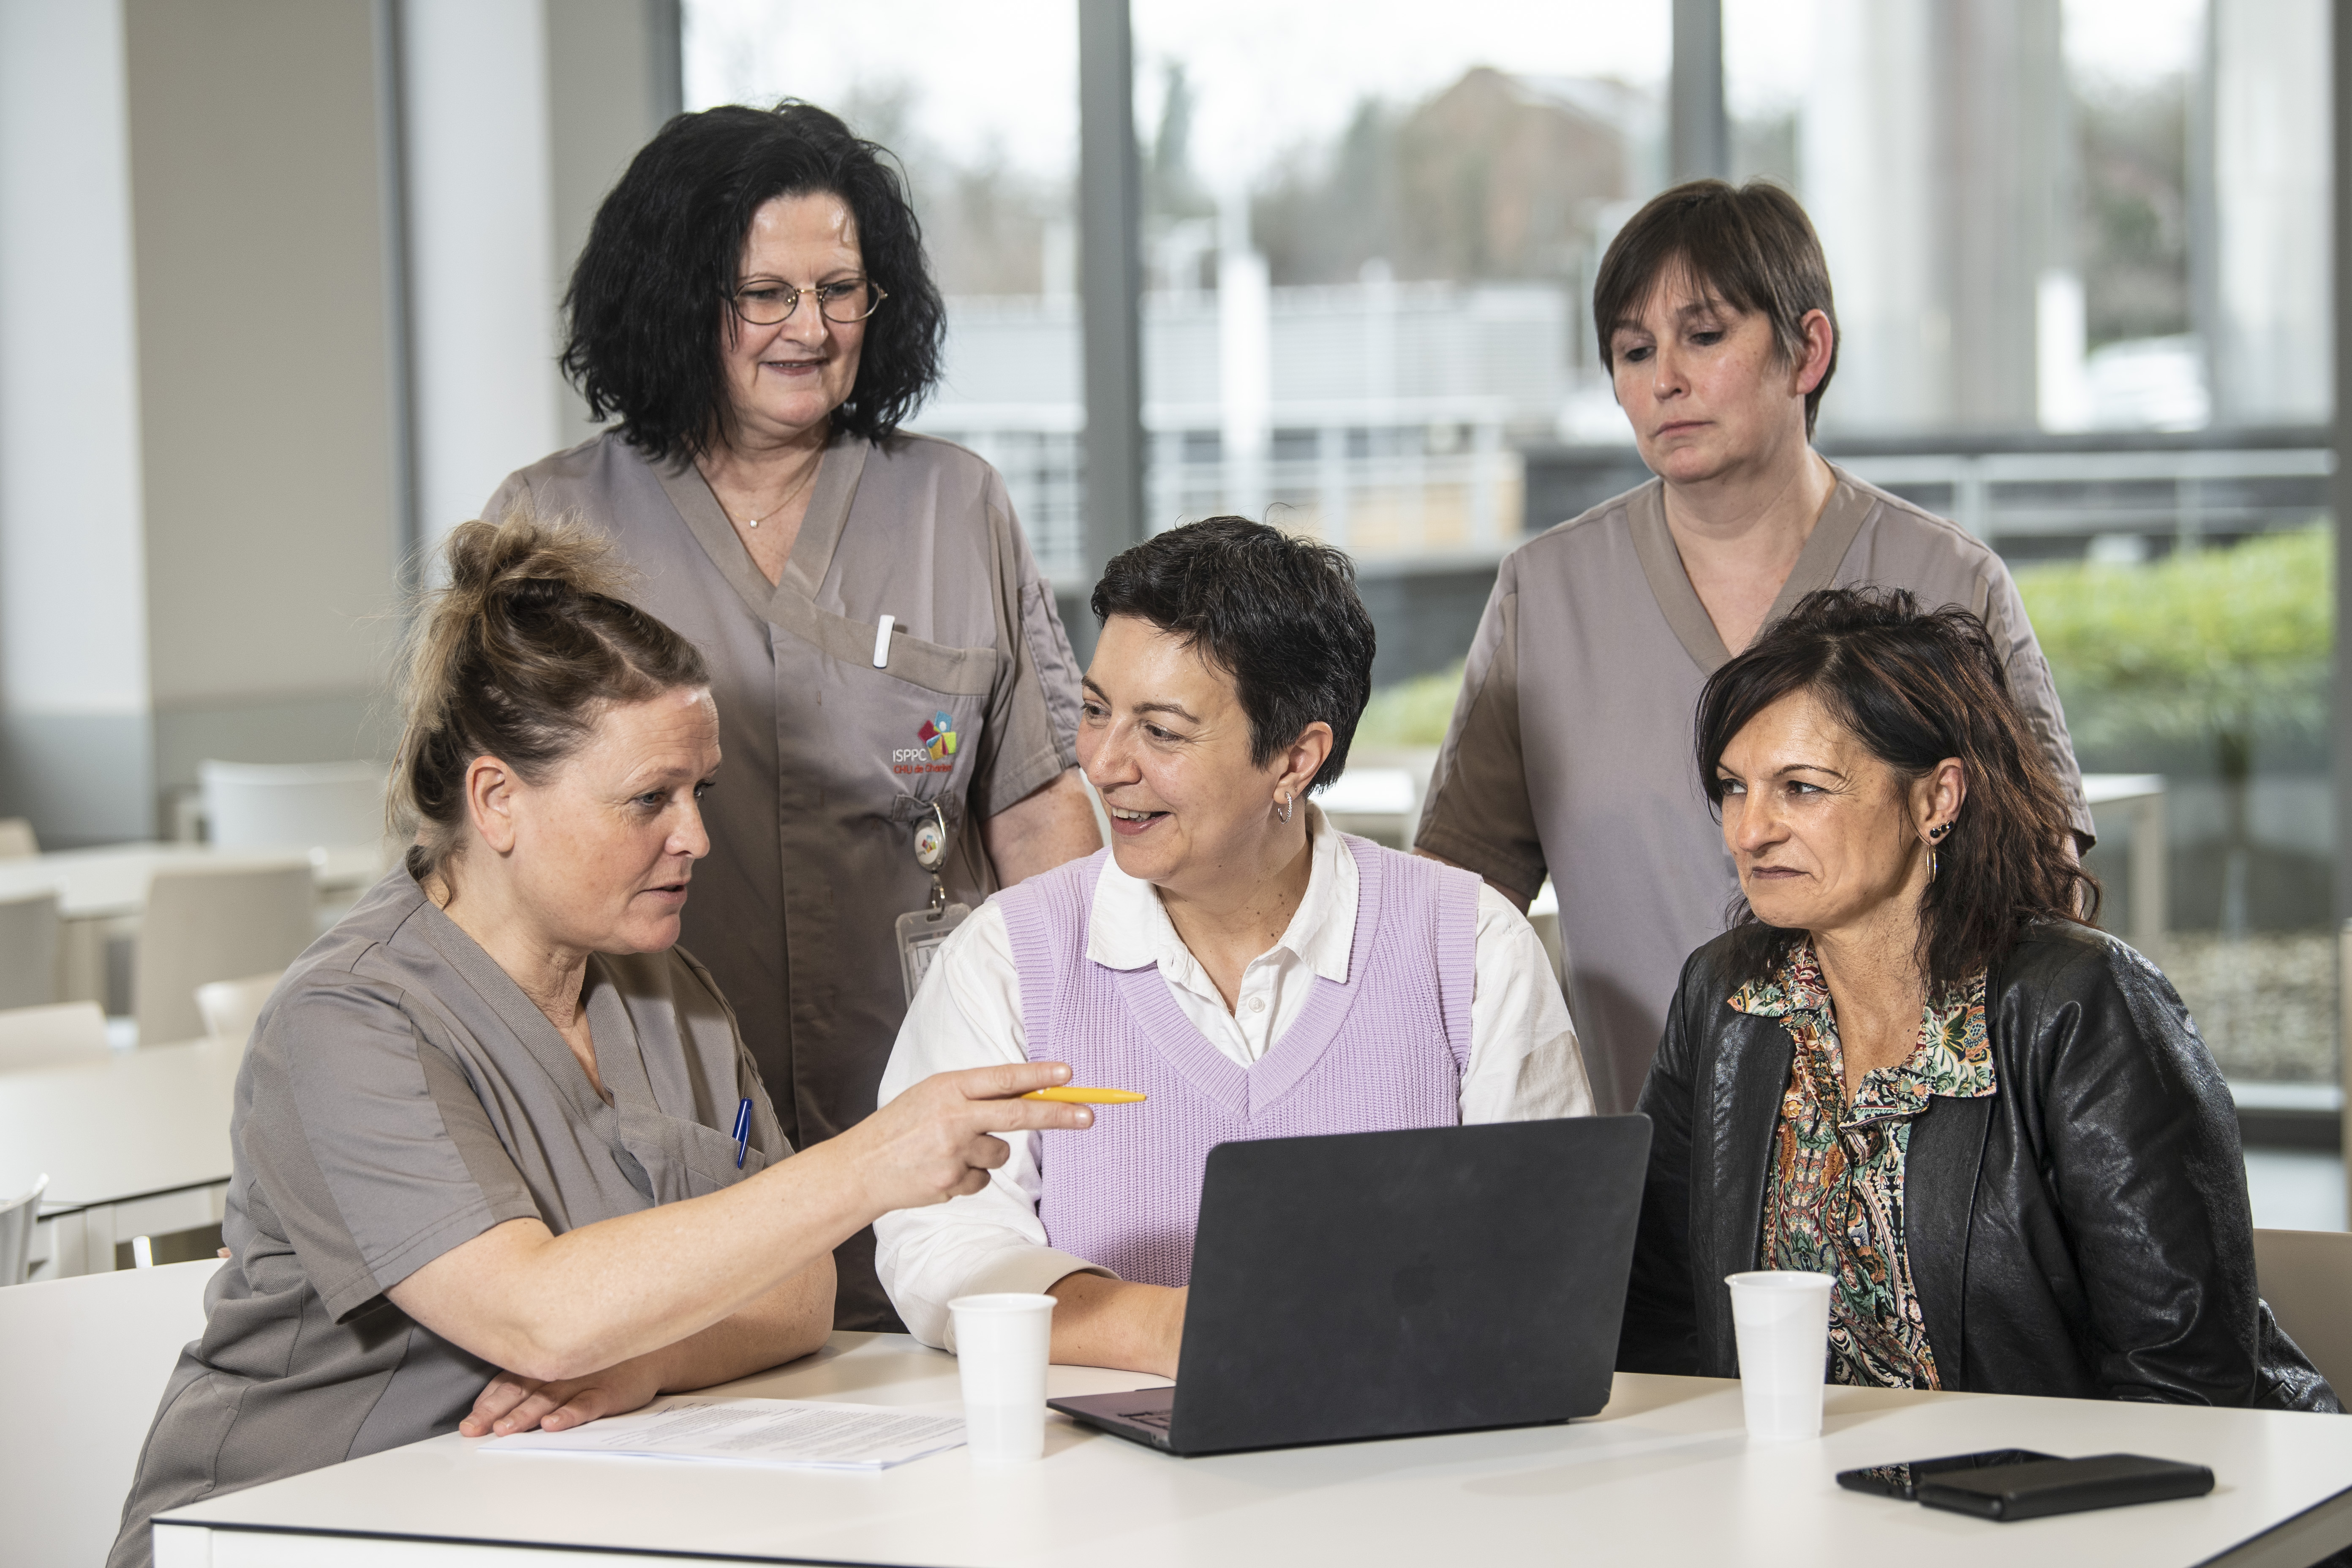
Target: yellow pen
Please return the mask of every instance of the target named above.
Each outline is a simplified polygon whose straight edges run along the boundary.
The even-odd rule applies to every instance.
[[[1113,1089],[1082,1087],[1074,1085],[1045,1089],[1030,1092],[1021,1097],[1029,1100],[1092,1104],[1120,1104],[1142,1102],[1148,1098],[1142,1093]]]

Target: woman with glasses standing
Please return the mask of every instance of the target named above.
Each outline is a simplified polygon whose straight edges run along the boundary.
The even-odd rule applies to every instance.
[[[638,574],[636,602],[698,644],[711,669],[725,759],[704,809],[712,841],[682,935],[731,1004],[793,1148],[820,1143],[870,1113],[908,1000],[907,965],[928,951],[903,935],[944,934],[926,915],[943,906],[979,906],[992,891],[1101,847],[1076,762],[1077,675],[1066,637],[998,473],[965,448],[900,429],[937,380],[945,321],[911,205],[885,153],[820,108],[789,101],[770,111],[733,106],[676,118],[641,151],[599,211],[570,285],[564,370],[610,431],[509,476],[484,511],[572,517],[608,535]],[[863,1231],[837,1253],[839,1327],[896,1329]]]

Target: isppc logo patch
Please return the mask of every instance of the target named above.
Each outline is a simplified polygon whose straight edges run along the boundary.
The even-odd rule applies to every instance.
[[[958,739],[951,716],[944,711],[937,711],[931,720],[924,723],[918,731],[918,737],[924,742],[930,761],[938,761],[955,753]]]
[[[892,756],[892,769],[895,773],[908,774],[951,772],[959,739],[952,716],[944,711],[935,711],[932,717],[920,725],[916,733],[922,744],[919,747],[898,750]]]

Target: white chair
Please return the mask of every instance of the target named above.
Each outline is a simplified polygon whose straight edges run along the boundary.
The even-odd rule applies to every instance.
[[[210,1260],[82,1276],[0,1290],[0,1399],[11,1418],[0,1430],[0,1518],[6,1521],[5,1560],[22,1568],[83,1568],[103,1561],[115,1537],[139,1455],[181,1349],[205,1331],[205,1287],[222,1264]]]
[[[40,1201],[50,1178],[45,1173],[38,1177],[28,1191],[0,1203],[0,1287],[23,1286],[28,1273],[30,1243],[38,1217]],[[0,1345],[11,1342],[0,1338]]]
[[[29,858],[38,854],[38,846],[33,827],[27,819],[20,817],[0,818],[0,859],[7,859]]]
[[[260,1011],[284,975],[283,970],[240,979],[212,982],[196,987],[194,998],[208,1036],[248,1043]]]
[[[160,870],[152,877],[143,910],[134,963],[133,1001],[138,1039],[142,1045],[166,1044],[200,1036],[205,1029],[194,1000],[194,987],[218,979],[258,973],[289,965],[313,939],[314,883],[310,865],[305,860],[234,868]]]
[[[2253,1234],[2260,1291],[2285,1331],[2342,1396],[2352,1397],[2352,1232],[2256,1229]]]
[[[279,764],[242,763],[208,760],[199,763],[200,789],[210,844],[221,849],[299,848],[377,843],[383,836],[387,766],[372,762]]]
[[[0,900],[0,1009],[37,1006],[56,1001],[61,928],[58,896],[51,890]]]
[[[0,1010],[0,1072],[103,1057],[110,1052],[105,1016],[99,1003],[85,1001]]]

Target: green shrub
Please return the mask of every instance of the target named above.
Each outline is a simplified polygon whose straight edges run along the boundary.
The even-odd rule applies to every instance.
[[[2014,574],[2041,646],[2048,658],[2078,742],[2094,746],[2137,740],[2201,740],[2212,744],[2224,779],[2244,779],[2257,731],[2314,732],[2325,724],[2333,627],[2333,564],[2331,531],[2320,525],[2217,549],[2184,551],[2147,564],[2079,563],[2023,568]]]
[[[1385,687],[1374,692],[1360,721],[1352,747],[1365,749],[1433,747],[1441,744],[1464,677],[1464,667],[1458,663],[1450,669]]]

